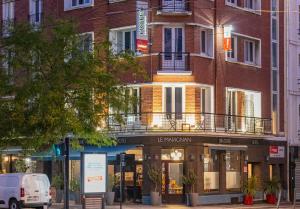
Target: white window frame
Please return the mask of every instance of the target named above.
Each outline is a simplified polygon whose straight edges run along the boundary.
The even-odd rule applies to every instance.
[[[126,32],[130,32],[131,43],[130,44],[130,50],[135,53],[136,51],[136,35],[134,38],[134,32],[136,32],[136,28],[134,27],[129,27],[131,28],[123,29],[118,29],[110,30],[109,35],[110,42],[112,43],[112,48],[114,53],[122,53],[125,49],[125,34]],[[122,33],[122,46],[119,46],[118,44],[119,42],[118,37],[118,33]]]
[[[87,32],[79,34],[79,36],[80,38],[86,35],[91,35],[92,39],[91,47],[90,52],[93,52],[94,50],[94,32],[92,31],[88,32]]]
[[[42,0],[29,0],[29,14],[30,18],[29,20],[31,24],[35,25],[39,25],[41,23],[42,13],[42,9],[43,11],[42,4],[43,6]],[[40,11],[38,13],[34,10],[36,9],[35,5],[37,1],[39,3],[39,7]],[[36,17],[36,15],[39,15],[39,21],[35,21]],[[32,18],[33,14],[34,16],[32,20]],[[33,19],[34,21],[32,21]]]
[[[244,61],[247,65],[248,64],[256,65],[257,60],[256,55],[257,57],[256,50],[256,45],[255,41],[249,40],[244,40]],[[251,51],[248,47],[251,42],[253,46],[252,48],[252,52]],[[252,62],[250,59],[250,53],[252,53],[253,60]],[[246,56],[248,53],[249,57]]]
[[[213,58],[214,56],[214,39],[212,34],[210,38],[209,36],[211,35],[209,33],[213,34],[214,31],[211,29],[204,29],[204,28],[200,30],[200,55],[206,57]],[[202,48],[202,33],[205,32],[205,50],[203,53]]]
[[[66,11],[70,10],[83,8],[90,7],[94,6],[94,0],[89,0],[91,2],[87,3],[79,4],[79,0],[74,0],[78,3],[74,6],[73,4],[73,0],[64,0],[64,11]],[[83,0],[84,2],[88,0],[84,0]]]
[[[6,37],[10,35],[9,32],[9,30],[13,27],[15,15],[15,2],[11,0],[4,0],[2,4],[2,35]]]
[[[260,0],[244,0],[244,7],[249,10],[260,10],[261,6],[261,4]],[[250,2],[248,1],[252,1],[252,9],[250,6]]]
[[[185,86],[179,85],[163,85],[162,88],[163,88],[162,101],[162,109],[165,114],[166,110],[166,88],[172,88],[172,113],[175,113],[175,88],[182,88],[182,113],[185,113],[185,104],[186,100],[185,95],[186,89],[185,91]]]

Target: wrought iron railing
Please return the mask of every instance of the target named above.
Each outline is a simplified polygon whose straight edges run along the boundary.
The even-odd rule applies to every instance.
[[[159,10],[165,12],[173,13],[180,12],[188,12],[190,9],[189,4],[189,0],[184,0],[180,1],[176,0],[160,0],[160,5]]]
[[[149,113],[127,114],[116,115],[112,114],[103,116],[103,121],[101,128],[113,133],[158,132],[212,132],[227,133],[250,134],[254,134],[263,135],[272,134],[272,123],[271,119],[254,117],[240,116],[220,114],[206,113],[157,113]]]
[[[160,52],[159,55],[159,71],[190,71],[190,55],[189,53],[181,52]]]

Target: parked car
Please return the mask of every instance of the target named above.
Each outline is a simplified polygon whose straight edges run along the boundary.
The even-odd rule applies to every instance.
[[[48,177],[44,174],[34,174],[17,173],[13,174],[0,174],[0,208],[19,209],[23,207],[27,207],[41,209],[43,208],[44,204],[51,205],[50,185]]]

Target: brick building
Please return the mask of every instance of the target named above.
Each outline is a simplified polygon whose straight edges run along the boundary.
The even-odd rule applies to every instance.
[[[130,114],[124,114],[124,124],[119,124],[110,117],[105,127],[117,136],[120,150],[126,151],[131,164],[126,170],[125,178],[126,198],[137,202],[150,203],[150,193],[153,189],[149,181],[147,170],[149,165],[160,169],[162,173],[162,184],[160,190],[162,194],[162,201],[168,203],[183,202],[186,190],[180,177],[192,169],[198,176],[196,190],[199,194],[199,204],[228,203],[241,200],[243,184],[248,177],[256,176],[259,181],[259,191],[256,196],[256,200],[263,200],[263,183],[277,175],[280,178],[286,195],[288,190],[286,179],[286,147],[284,124],[284,14],[277,11],[285,9],[282,0],[148,0],[148,50],[144,53],[136,53],[148,74],[149,79],[145,81],[128,80],[131,93],[139,97],[139,101]],[[109,28],[109,36],[114,51],[119,54],[127,50],[136,51],[136,0],[23,0],[19,1],[4,1],[2,5],[2,26],[5,33],[5,23],[13,20],[20,21],[28,20],[35,24],[40,24],[43,18],[73,18],[79,22],[80,32],[85,33],[90,41],[100,41],[105,31]],[[223,48],[224,27],[232,26],[231,37],[231,51],[225,52]],[[79,162],[74,158],[71,169],[73,179],[80,176]],[[118,173],[117,158],[111,158],[109,169],[109,173]],[[46,163],[45,169],[51,176],[51,164]]]

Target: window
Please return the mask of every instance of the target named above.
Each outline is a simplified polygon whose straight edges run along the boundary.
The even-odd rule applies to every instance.
[[[183,106],[183,92],[182,87],[166,87],[165,90],[165,110],[167,118],[173,118],[180,119],[182,118]],[[171,114],[174,113],[176,114]]]
[[[110,40],[112,44],[112,48],[115,53],[120,53],[125,51],[130,52],[135,52],[136,50],[136,33],[135,29],[130,29],[126,30],[122,30],[110,31]]]
[[[241,187],[241,167],[240,152],[238,151],[226,151],[225,157],[226,165],[226,188],[227,190],[236,189],[240,189]]]
[[[8,82],[9,84],[13,84],[13,67],[11,61],[12,63],[13,53],[11,50],[6,50],[4,53],[4,59],[2,65],[3,68],[5,73],[8,78]]]
[[[237,0],[226,0],[227,4],[237,5]]]
[[[231,51],[228,51],[227,54],[227,61],[237,61],[237,38],[236,36],[232,36],[231,39]]]
[[[29,0],[29,20],[32,25],[39,25],[40,21],[41,23],[42,7],[42,0]]]
[[[255,43],[252,41],[247,41],[249,40],[245,41],[245,62],[247,63],[254,64],[255,62]]]
[[[217,150],[208,149],[210,148],[208,147],[204,147],[204,157],[203,161],[204,171],[204,191],[207,192],[218,191],[219,189],[219,175],[220,165],[219,158]]]
[[[10,35],[9,34],[9,33],[13,26],[14,22],[14,1],[8,0],[4,0],[2,4],[2,32],[4,36]]]
[[[81,51],[92,52],[93,50],[93,44],[94,36],[93,32],[87,32],[89,33],[84,33],[80,35],[81,42],[81,46],[80,47]]]
[[[208,30],[209,29],[205,30],[201,30],[200,37],[201,41],[200,46],[201,44],[201,54],[205,56],[212,57],[213,57],[213,30]]]
[[[91,6],[93,6],[94,2],[94,0],[64,0],[64,9],[67,10],[79,8]]]
[[[261,1],[259,0],[245,0],[245,2],[244,7],[251,10],[259,10],[261,6],[260,3],[261,5]]]

